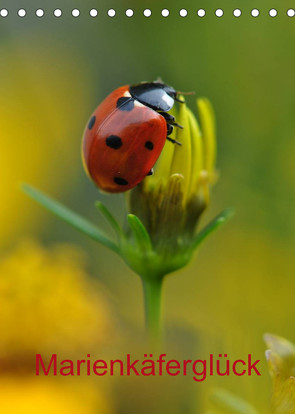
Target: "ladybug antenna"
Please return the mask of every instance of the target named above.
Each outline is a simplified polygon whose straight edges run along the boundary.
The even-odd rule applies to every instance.
[[[195,95],[195,91],[183,92],[177,91],[177,94],[186,95]]]

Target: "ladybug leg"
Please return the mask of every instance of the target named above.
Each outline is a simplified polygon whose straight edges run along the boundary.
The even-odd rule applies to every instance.
[[[175,126],[179,128],[183,129],[183,126],[182,126],[176,122],[175,121],[175,117],[168,113],[164,112],[158,112],[165,118],[167,125],[167,140],[168,140],[173,143],[179,145],[183,145],[178,141],[169,137],[169,135],[171,135],[173,131],[173,127]]]
[[[154,169],[152,168],[147,175],[148,176],[150,176],[154,174]]]
[[[174,121],[167,121],[167,130],[170,131],[172,131],[167,134],[170,135],[170,134],[173,130],[173,126],[175,126],[181,129],[183,129],[183,126]]]
[[[183,145],[178,141],[168,136],[167,135],[166,139],[174,144],[181,145],[179,146]]]
[[[169,136],[173,131],[173,125],[172,125],[169,123],[167,123],[167,135],[166,139],[175,144],[182,145],[181,143],[170,137]]]
[[[159,111],[159,114],[163,116],[167,122],[167,123],[171,123],[175,121],[175,117],[172,115],[166,112],[163,112]]]
[[[171,135],[173,131],[173,126],[172,125],[167,123],[167,136]]]
[[[173,121],[174,122],[170,122],[171,125],[178,127],[178,128],[183,129],[183,126],[179,124],[178,123]]]
[[[163,116],[165,119],[167,123],[168,128],[170,124],[170,126],[175,126],[180,128],[183,129],[183,126],[182,126],[175,121],[175,117],[170,114],[166,112],[159,112],[159,114]],[[169,136],[172,131],[168,133]]]

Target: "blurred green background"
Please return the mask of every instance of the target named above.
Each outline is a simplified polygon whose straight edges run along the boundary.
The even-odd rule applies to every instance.
[[[0,19],[0,166],[1,200],[0,215],[1,237],[0,280],[1,332],[1,399],[8,412],[47,412],[43,402],[48,401],[48,411],[79,413],[182,413],[203,413],[207,404],[207,395],[213,386],[224,387],[251,401],[261,410],[266,407],[270,392],[270,381],[264,361],[263,333],[272,332],[295,341],[294,316],[295,169],[295,83],[294,18],[287,17],[286,10],[292,6],[292,1],[242,1],[128,1],[52,0],[49,5],[39,1],[0,0],[0,7],[9,9],[8,17]],[[34,356],[36,352],[82,357],[89,352],[96,356],[116,357],[127,352],[146,353],[143,337],[143,308],[140,282],[117,257],[60,222],[23,195],[18,188],[19,181],[29,182],[107,228],[92,204],[101,199],[122,221],[125,213],[124,196],[100,194],[84,173],[80,155],[81,137],[89,115],[108,93],[119,86],[159,77],[181,91],[196,91],[196,96],[207,96],[213,104],[217,116],[219,181],[214,189],[210,208],[203,218],[203,224],[225,207],[234,206],[237,213],[234,219],[205,245],[191,265],[166,280],[164,295],[164,313],[167,341],[164,349],[173,356],[206,358],[209,353],[227,353],[232,359],[241,358],[250,353],[263,361],[263,377],[214,378],[197,385],[191,378],[145,379],[118,378],[43,379],[34,377]],[[27,11],[26,18],[17,17],[17,9],[24,7]],[[56,6],[64,11],[59,19],[51,14]],[[206,16],[200,19],[195,13],[200,7],[207,10]],[[45,9],[45,16],[39,19],[34,14],[37,8]],[[77,19],[71,16],[72,8],[79,8],[82,14]],[[273,6],[279,11],[276,18],[269,17],[268,12]],[[213,12],[220,7],[224,9],[224,16],[218,19]],[[89,10],[94,7],[100,12],[96,18],[89,17]],[[239,6],[243,15],[236,19],[231,12]],[[261,13],[258,18],[251,17],[250,12],[255,6]],[[189,10],[186,18],[178,17],[180,7]],[[160,13],[163,8],[169,8],[170,16],[164,19]],[[106,15],[109,8],[116,8],[116,16],[111,18]],[[142,13],[145,8],[152,9],[152,17],[146,18]],[[132,18],[125,17],[127,7],[135,10]],[[194,110],[194,97],[187,97],[187,103]]]

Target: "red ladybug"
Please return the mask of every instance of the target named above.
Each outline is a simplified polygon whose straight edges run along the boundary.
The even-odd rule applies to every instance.
[[[153,173],[152,169],[162,151],[166,138],[174,143],[179,143],[169,137],[173,129],[173,125],[179,126],[172,115],[168,114],[176,101],[180,101],[177,97],[177,92],[172,88],[161,82],[145,82],[132,86],[122,86],[111,93],[94,111],[85,130],[83,142],[83,155],[85,168],[97,186],[104,191],[114,193],[126,191],[137,185],[148,175]]]

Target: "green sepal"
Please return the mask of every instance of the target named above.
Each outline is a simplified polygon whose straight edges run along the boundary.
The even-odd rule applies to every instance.
[[[95,206],[101,213],[109,223],[117,235],[119,239],[124,236],[122,229],[117,221],[105,205],[99,201],[95,201]]]
[[[193,241],[192,245],[193,249],[197,248],[205,239],[222,225],[228,221],[233,216],[235,212],[234,209],[230,208],[226,209],[222,212],[216,217],[202,230],[196,236]]]
[[[117,253],[120,254],[119,247],[111,240],[98,228],[93,224],[57,201],[46,195],[40,191],[31,186],[27,184],[22,184],[21,187],[24,193],[40,204],[45,208],[61,219],[75,228],[88,236],[93,239]]]
[[[137,216],[129,213],[127,217],[129,225],[133,233],[135,241],[138,246],[140,250],[147,252],[152,251],[152,245],[150,237],[145,227],[141,221]]]

